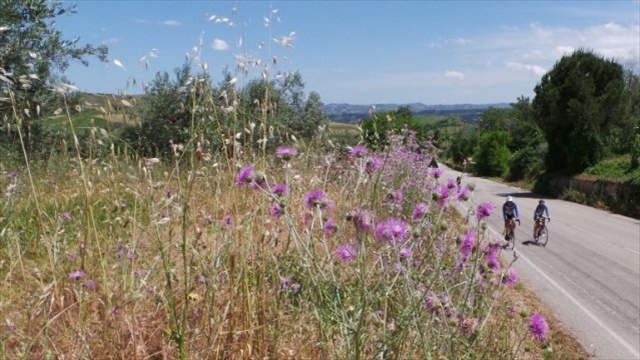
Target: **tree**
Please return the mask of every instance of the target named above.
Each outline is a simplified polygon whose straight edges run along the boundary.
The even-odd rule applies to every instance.
[[[473,156],[477,143],[478,135],[478,131],[476,127],[461,125],[459,131],[452,136],[450,145],[448,150],[448,154],[456,164],[462,165],[465,164],[467,159]]]
[[[509,167],[508,167],[511,154],[507,146],[509,139],[508,133],[503,131],[494,131],[481,133],[474,156],[475,166],[475,170],[479,176],[498,176],[502,177],[507,175]]]
[[[561,58],[548,73],[543,76],[540,83],[534,89],[536,95],[532,104],[536,122],[542,130],[548,143],[548,151],[545,162],[547,170],[554,172],[569,173],[577,173],[595,164],[602,159],[608,148],[604,139],[619,122],[625,118],[624,93],[624,74],[622,66],[611,60],[607,60],[589,51],[577,50],[572,55]]]
[[[86,57],[94,55],[101,61],[106,61],[108,50],[106,46],[95,47],[91,45],[78,46],[79,39],[69,40],[65,39],[61,31],[55,28],[55,18],[65,14],[75,13],[75,6],[63,8],[62,1],[32,0],[1,0],[0,7],[0,97],[6,100],[0,100],[0,119],[4,119],[0,127],[0,149],[6,157],[21,158],[15,155],[22,152],[22,144],[33,158],[46,158],[51,152],[51,140],[59,138],[42,129],[41,120],[66,103],[72,112],[75,105],[80,103],[80,98],[76,93],[63,96],[62,92],[50,91],[56,84],[65,80],[63,74],[72,60],[78,60],[88,66]],[[23,139],[18,138],[17,125],[22,130]]]
[[[187,62],[180,67],[174,70],[174,79],[166,72],[158,72],[145,95],[140,98],[135,110],[139,123],[139,127],[130,128],[125,136],[132,147],[145,156],[171,156],[175,153],[171,144],[184,146],[192,140],[191,147],[184,147],[185,151],[193,151],[196,145],[194,141],[202,141],[216,147],[223,141],[214,137],[218,134],[215,124],[220,124],[214,118],[216,104],[212,100],[218,97],[214,91],[209,77],[207,73],[192,74],[191,64]]]
[[[69,66],[71,60],[77,60],[88,66],[87,56],[97,56],[100,61],[107,61],[108,50],[106,46],[95,47],[91,45],[78,46],[79,38],[71,40],[65,39],[61,31],[56,29],[54,19],[65,14],[72,14],[76,12],[76,6],[64,7],[61,0],[2,0],[0,15],[0,89],[11,92],[21,113],[26,109],[31,114],[48,114],[59,106],[49,89],[56,81],[63,80],[62,75]],[[7,107],[0,107],[0,117],[8,112]]]
[[[370,118],[364,121],[361,125],[363,132],[364,140],[375,149],[383,149],[388,143],[387,133],[390,131],[394,131],[398,132],[405,127],[411,130],[418,132],[418,129],[413,120],[413,114],[408,106],[400,106],[397,110],[388,112],[372,113]]]
[[[323,109],[323,103],[319,94],[319,93],[311,91],[305,103],[304,113],[305,125],[301,131],[302,137],[308,138],[316,134],[320,127],[328,125],[331,121]]]
[[[322,108],[323,104],[320,95],[316,92],[312,92],[305,98],[304,88],[305,84],[300,73],[296,71],[283,76],[281,81],[277,82],[277,89],[282,96],[288,110],[287,116],[284,119],[284,124],[296,137],[309,139],[317,133],[320,126],[327,125],[330,121],[328,117]]]
[[[512,121],[510,111],[509,109],[503,109],[490,107],[481,114],[477,124],[480,132],[503,131],[508,131],[512,126]]]

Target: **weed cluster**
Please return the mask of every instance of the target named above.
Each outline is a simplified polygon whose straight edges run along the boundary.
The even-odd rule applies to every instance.
[[[443,179],[441,170],[426,167],[433,154],[415,149],[434,149],[428,144],[417,145],[412,131],[390,135],[390,146],[377,154],[360,145],[344,151],[300,151],[294,142],[265,157],[255,157],[249,148],[239,157],[230,158],[223,154],[183,161],[177,158],[190,155],[185,146],[176,148],[174,165],[150,159],[123,159],[118,157],[57,159],[55,166],[6,174],[0,262],[4,285],[1,291],[0,314],[8,326],[1,339],[2,351],[13,358],[38,358],[71,354],[79,358],[297,358],[517,358],[524,348],[546,348],[548,327],[543,317],[507,307],[501,296],[505,288],[517,283],[516,271],[498,261],[501,248],[487,236],[484,220],[493,210],[492,204],[479,204],[473,225],[461,221],[452,204],[470,201],[473,187],[459,187],[453,179]],[[519,321],[495,321],[501,317],[526,318]]]

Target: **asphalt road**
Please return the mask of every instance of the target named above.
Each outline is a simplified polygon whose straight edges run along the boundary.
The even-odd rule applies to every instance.
[[[472,208],[485,201],[491,201],[496,207],[488,221],[490,231],[499,240],[503,225],[501,209],[507,195],[512,195],[520,210],[521,226],[517,228],[515,250],[519,258],[514,265],[520,279],[536,292],[538,296],[554,313],[567,329],[573,332],[584,347],[597,359],[640,359],[640,221],[578,204],[554,199],[545,199],[550,210],[549,241],[546,247],[532,244],[533,212],[540,198],[527,191],[484,179],[462,175],[462,185],[475,182],[476,188],[467,207]],[[461,173],[442,166],[445,178],[454,178]],[[502,253],[511,261],[513,253],[509,250]]]

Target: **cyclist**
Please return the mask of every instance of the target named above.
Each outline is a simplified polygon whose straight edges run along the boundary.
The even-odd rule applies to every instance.
[[[513,200],[512,196],[508,196],[505,203],[503,205],[502,210],[503,214],[503,218],[505,222],[504,230],[505,236],[505,240],[509,240],[508,235],[507,229],[509,229],[511,220],[515,220],[519,222],[519,212],[517,204]]]
[[[535,208],[534,213],[534,225],[533,236],[535,239],[538,228],[539,228],[538,219],[546,214],[546,216],[550,222],[550,219],[549,210],[545,203],[545,201],[541,199],[539,202],[538,206]]]

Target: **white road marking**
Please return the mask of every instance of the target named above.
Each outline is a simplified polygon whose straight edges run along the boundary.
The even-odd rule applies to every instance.
[[[544,278],[563,295],[572,302],[575,306],[581,310],[596,324],[605,332],[608,334],[632,354],[633,358],[640,358],[640,352],[636,349],[619,335],[608,327],[574,297],[544,272],[530,260],[520,252],[518,252],[518,257],[523,259],[527,264]],[[461,202],[459,205],[464,209],[463,216],[466,216],[469,212],[470,208]],[[502,238],[501,234],[488,225],[488,229],[495,234],[498,238]]]
[[[532,268],[544,278],[545,278],[549,284],[553,285],[561,294],[565,296],[577,307],[581,310],[608,334],[632,354],[634,358],[640,358],[640,352],[627,342],[619,335],[608,327],[568,292],[544,272],[530,260],[520,252],[518,252],[518,258],[522,258]],[[494,234],[499,234],[495,230],[489,227]]]

